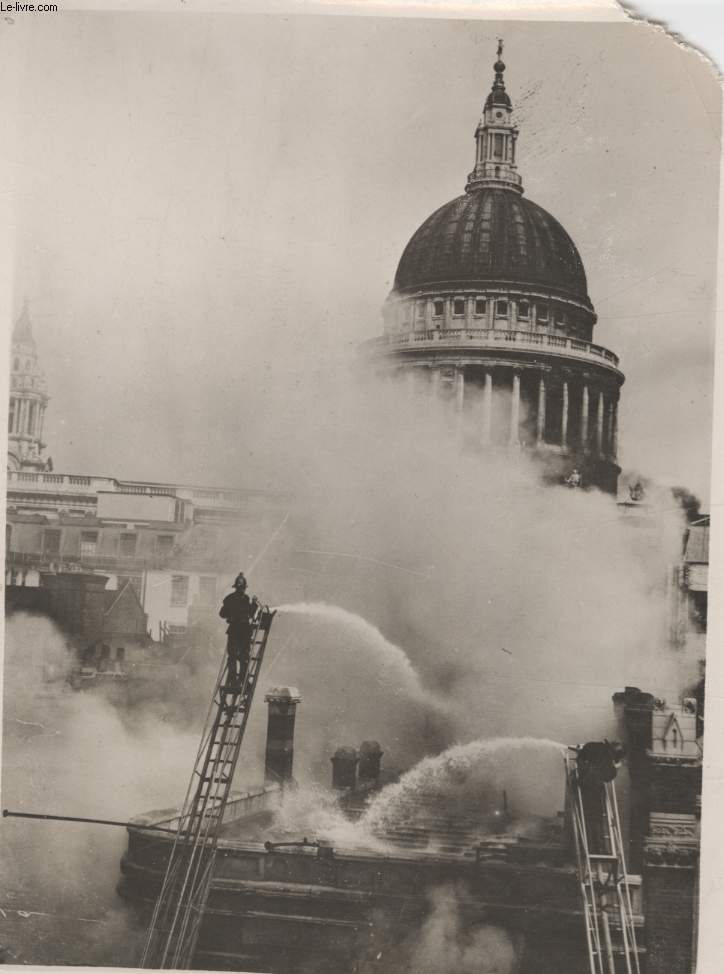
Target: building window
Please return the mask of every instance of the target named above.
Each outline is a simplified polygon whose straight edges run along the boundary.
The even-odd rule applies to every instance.
[[[12,525],[6,524],[5,535],[6,551],[6,555],[11,549],[12,529]]]
[[[465,314],[465,300],[461,298],[455,298],[453,302],[453,314],[457,316],[461,316]]]
[[[497,159],[502,159],[503,155],[503,135],[497,132],[494,136],[494,157]]]
[[[707,633],[708,599],[708,592],[699,590],[689,592],[689,603],[691,623],[691,631],[698,633]]]
[[[547,304],[537,304],[537,318],[538,322],[547,322],[549,319],[549,309]]]
[[[554,315],[555,327],[562,328],[565,324],[565,315],[563,311],[557,308]]]
[[[81,559],[95,556],[97,552],[98,532],[92,531],[81,531],[80,548],[80,555]]]
[[[56,556],[60,554],[61,531],[57,529],[45,529],[43,533],[43,554],[50,556]]]
[[[496,301],[495,312],[496,310],[496,317],[501,317],[506,318],[508,315],[508,301],[504,299],[500,299]]]
[[[434,317],[441,317],[444,312],[444,304],[443,300],[434,300]]]
[[[171,552],[173,547],[174,539],[173,535],[157,535],[156,540],[156,552],[158,557],[167,557]]]
[[[528,320],[530,315],[530,307],[529,302],[525,301],[519,301],[518,304],[518,318],[524,320]]]
[[[134,533],[122,533],[120,537],[119,551],[120,557],[131,557],[135,556],[136,552],[137,535]]]
[[[475,315],[485,315],[487,312],[487,302],[485,298],[476,298],[475,303]]]
[[[199,580],[199,596],[202,601],[206,603],[212,603],[216,600],[217,588],[217,581],[215,576],[201,576]]]
[[[416,315],[418,320],[422,320],[425,318],[426,310],[426,305],[424,301],[422,301],[417,303],[416,308]]]
[[[172,576],[171,583],[171,606],[180,607],[187,607],[188,601],[189,577],[185,575]]]
[[[14,425],[15,420],[16,400],[11,398],[9,406],[8,423],[8,432],[12,433]]]

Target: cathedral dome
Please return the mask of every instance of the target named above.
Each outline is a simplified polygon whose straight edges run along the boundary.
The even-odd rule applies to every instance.
[[[518,127],[514,124],[512,102],[505,89],[501,39],[493,67],[494,80],[475,131],[475,161],[463,194],[434,211],[410,238],[397,267],[393,288],[382,307],[384,334],[365,344],[364,352],[387,379],[398,383],[411,412],[427,415],[431,402],[438,404],[456,437],[473,449],[490,447],[529,450],[543,463],[544,479],[554,483],[585,483],[615,494],[620,470],[616,462],[619,394],[624,379],[616,354],[592,341],[596,315],[589,297],[584,266],[573,240],[553,215],[525,197],[517,162]]]
[[[580,302],[590,309],[585,270],[575,244],[560,223],[541,207],[510,189],[485,185],[474,188],[439,208],[418,229],[407,244],[398,266],[394,284],[395,291],[467,286],[486,287],[510,284],[538,287]]]

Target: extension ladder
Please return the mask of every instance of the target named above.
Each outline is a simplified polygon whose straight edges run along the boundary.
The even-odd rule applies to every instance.
[[[575,756],[565,755],[567,786],[578,869],[578,875],[584,907],[584,915],[590,974],[640,974],[639,954],[636,938],[635,920],[627,874],[616,792],[612,781],[604,785],[603,815],[606,832],[603,838],[608,851],[592,853],[589,847],[590,825],[586,821]],[[611,930],[620,934],[620,941],[614,946]],[[624,967],[617,967],[616,956],[623,959]]]
[[[274,613],[266,606],[259,606],[254,618],[248,667],[240,683],[231,682],[226,654],[219,672],[192,774],[180,816],[177,830],[160,893],[156,902],[139,966],[143,968],[172,969],[188,969],[191,965],[210,888],[219,834],[236,767]]]

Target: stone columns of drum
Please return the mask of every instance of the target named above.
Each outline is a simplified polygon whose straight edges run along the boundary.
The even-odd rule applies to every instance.
[[[615,460],[617,456],[618,430],[618,402],[615,398],[612,402],[612,413],[611,436],[611,454],[613,459]]]
[[[440,370],[437,368],[432,368],[431,373],[430,389],[432,398],[436,401],[439,397],[440,379]]]
[[[514,371],[513,375],[511,408],[509,442],[511,446],[517,446],[519,442],[520,404],[520,374]]]
[[[415,375],[413,369],[407,369],[405,377],[407,399],[410,405],[413,403],[415,391]]]
[[[483,394],[483,421],[482,436],[484,444],[490,444],[491,440],[492,418],[492,403],[493,381],[492,372],[486,370],[485,374]]]
[[[603,445],[604,404],[604,396],[603,391],[599,391],[598,395],[597,404],[596,433],[596,452],[599,457],[602,453]]]
[[[546,416],[546,390],[545,379],[542,375],[539,379],[538,398],[537,423],[536,440],[538,445],[544,444]]]
[[[609,456],[614,456],[614,445],[615,401],[614,396],[609,396],[607,403],[605,430],[605,445],[606,451]]]
[[[464,371],[462,367],[458,367],[456,374],[456,411],[459,417],[462,415],[464,403],[464,396],[465,382]]]
[[[561,426],[561,447],[567,448],[568,428],[569,393],[568,381],[564,380],[562,386],[562,403]]]
[[[582,387],[581,413],[580,432],[581,446],[584,451],[587,447],[588,441],[589,400],[589,391],[588,386],[585,382]]]

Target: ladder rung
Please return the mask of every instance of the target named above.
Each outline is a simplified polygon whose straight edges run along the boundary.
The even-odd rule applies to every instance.
[[[182,967],[190,966],[207,897],[219,831],[233,778],[233,771],[244,736],[273,615],[269,613],[259,614],[253,627],[246,669],[237,680],[226,666],[212,696],[217,712],[202,736],[201,755],[193,773],[199,780],[187,807],[182,810],[178,833],[181,840],[171,853],[164,883],[157,906],[157,921],[150,929],[142,963],[143,967],[156,967],[162,958],[170,959]],[[193,878],[188,886],[181,879],[190,876],[185,865],[195,863]],[[172,915],[174,921],[168,926],[168,920]]]

